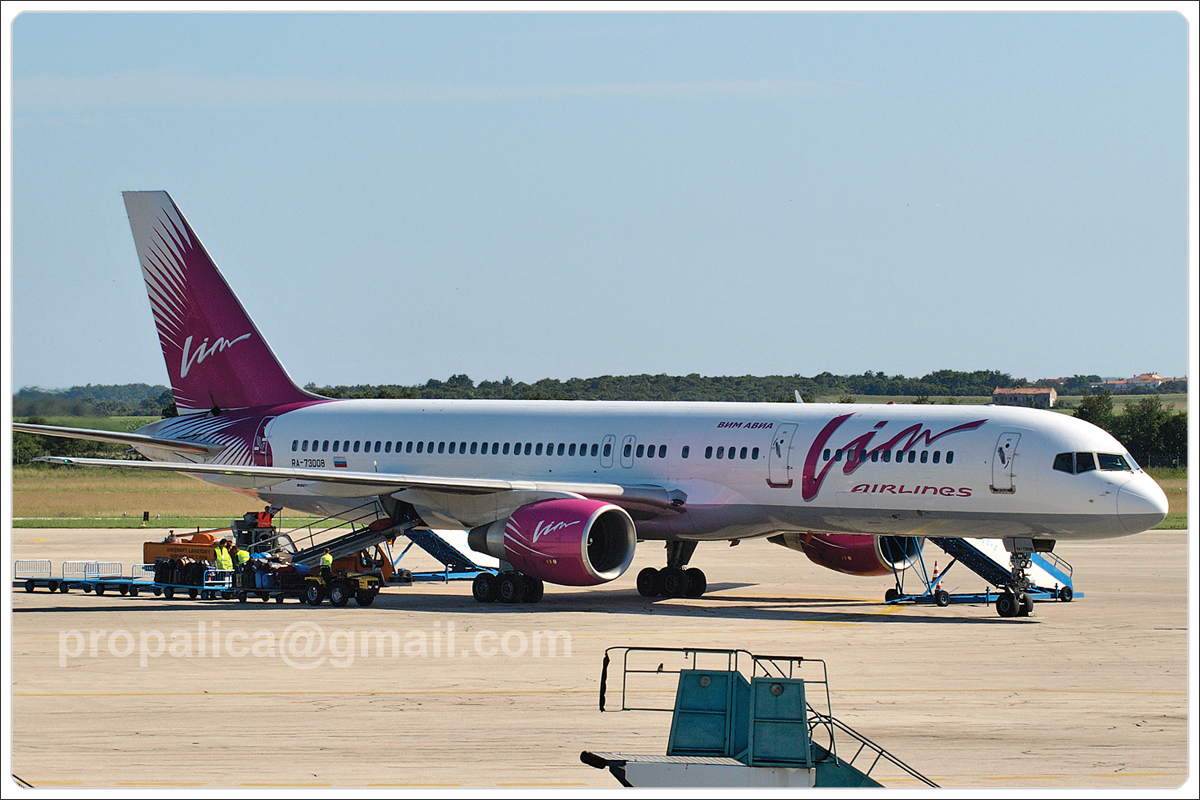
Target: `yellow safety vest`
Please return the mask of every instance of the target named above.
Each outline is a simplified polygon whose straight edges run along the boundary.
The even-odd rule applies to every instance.
[[[250,559],[250,555],[248,551],[244,550],[239,550],[237,556],[239,565],[243,565]]]
[[[333,558],[330,554],[326,553],[321,556],[320,562],[322,568],[327,567],[332,568]]]
[[[232,561],[228,552],[224,547],[217,547],[215,550],[215,560],[217,569],[226,570],[232,570]]]

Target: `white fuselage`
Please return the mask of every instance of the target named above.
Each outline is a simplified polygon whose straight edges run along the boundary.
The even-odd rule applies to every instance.
[[[326,471],[613,484],[659,487],[679,495],[678,510],[634,517],[639,539],[743,539],[783,531],[817,531],[951,537],[1072,539],[1123,536],[1153,527],[1166,512],[1165,495],[1113,437],[1093,425],[1053,412],[996,406],[729,403],[633,403],[574,401],[345,400],[320,403],[266,418],[265,435],[272,466]],[[362,501],[340,499],[325,483],[290,480],[256,492],[261,498],[304,512],[348,516]],[[487,522],[490,511],[469,494],[442,493],[431,503],[417,490],[394,495],[435,516],[430,526],[468,528]],[[1101,454],[1106,467],[1076,473],[1055,468],[1056,458],[1072,453]]]

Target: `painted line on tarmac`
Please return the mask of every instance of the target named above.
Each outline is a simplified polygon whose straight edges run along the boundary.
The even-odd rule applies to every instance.
[[[40,698],[45,697],[139,697],[154,696],[173,697],[252,696],[363,696],[450,695],[460,696],[481,695],[504,695],[585,694],[595,694],[595,688],[581,689],[558,688],[530,690],[513,690],[465,689],[461,688],[456,690],[364,691],[296,690],[228,691],[154,692],[130,691],[126,692],[80,693],[55,692],[49,693],[12,693],[12,697]]]

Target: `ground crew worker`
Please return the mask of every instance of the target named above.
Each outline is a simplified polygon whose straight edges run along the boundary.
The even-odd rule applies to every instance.
[[[240,549],[236,543],[232,543],[230,547],[231,560],[233,561],[234,579],[233,586],[246,586],[242,576],[246,575],[245,565],[249,561],[250,555],[248,551]]]
[[[320,566],[322,578],[328,581],[332,580],[332,568],[333,558],[328,547],[326,547],[320,560]]]
[[[216,568],[219,570],[231,571],[233,566],[232,559],[227,548],[229,543],[227,539],[222,539],[215,549],[214,555]]]

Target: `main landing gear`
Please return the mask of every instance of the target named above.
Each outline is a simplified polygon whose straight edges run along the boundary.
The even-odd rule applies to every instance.
[[[660,570],[649,566],[637,575],[637,587],[639,594],[645,597],[701,597],[707,589],[706,577],[703,571],[697,568],[685,568],[695,550],[696,542],[671,541],[666,544],[668,566]]]
[[[1011,580],[996,600],[996,611],[1002,618],[1029,617],[1033,608],[1033,601],[1027,590],[1032,584],[1026,574],[1026,569],[1031,566],[1034,548],[1032,539],[1013,538],[1004,540],[1005,547],[1010,551]]]
[[[496,575],[485,572],[478,574],[472,583],[472,593],[476,601],[483,603],[495,602],[514,603],[536,603],[544,596],[544,583],[540,578],[513,571],[507,571]]]

